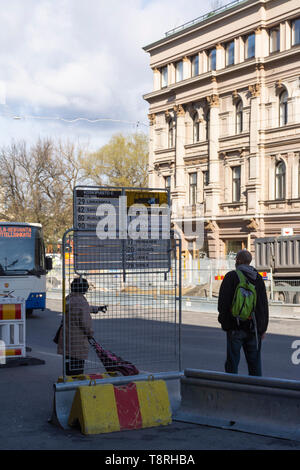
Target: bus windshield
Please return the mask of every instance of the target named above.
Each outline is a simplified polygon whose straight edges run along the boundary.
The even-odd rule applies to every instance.
[[[38,274],[42,274],[45,269],[44,252],[43,240],[40,228],[32,226],[6,225],[1,224],[0,227],[0,275],[7,275]]]

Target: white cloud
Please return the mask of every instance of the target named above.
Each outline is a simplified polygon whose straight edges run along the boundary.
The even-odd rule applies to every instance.
[[[15,121],[10,116],[19,115],[59,116],[73,119],[80,116],[93,119],[97,117],[136,122],[147,122],[147,104],[141,96],[152,89],[152,73],[149,66],[149,56],[143,51],[142,47],[163,37],[165,31],[197,17],[209,9],[210,2],[178,0],[97,0],[33,0],[0,0],[0,17],[1,21],[0,38],[0,81],[6,85],[6,106],[0,106],[2,116],[1,121],[2,130],[0,143],[6,143],[11,137],[33,139],[40,135],[54,135],[88,139],[98,145],[108,140],[111,134],[117,131],[133,131],[132,126],[126,127],[126,123],[88,124],[83,122],[68,124],[59,121],[39,120]]]

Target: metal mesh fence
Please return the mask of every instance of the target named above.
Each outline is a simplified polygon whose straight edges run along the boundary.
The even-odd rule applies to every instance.
[[[272,300],[279,301],[286,303],[295,304],[300,304],[300,280],[286,279],[279,279],[281,280],[274,279],[272,283]]]
[[[235,264],[234,259],[222,259],[216,260],[207,258],[203,259],[190,260],[182,257],[182,266],[181,270],[182,274],[182,296],[189,299],[196,299],[215,300],[218,298],[220,285],[225,274],[229,271],[235,269]],[[269,300],[272,301],[298,305],[300,304],[300,281],[293,279],[276,279],[268,272],[268,278],[264,280]],[[54,269],[49,272],[47,276],[47,297],[53,299],[60,299],[62,294],[62,274],[61,261],[58,259],[55,263]],[[176,271],[174,258],[171,260],[172,272]],[[92,287],[89,293],[92,293]],[[135,292],[131,292],[132,296]]]
[[[109,353],[105,355],[104,362],[99,357],[101,356],[88,341],[88,336],[92,336],[103,349],[114,353],[120,358],[133,364],[142,372],[161,372],[169,370],[180,369],[180,324],[181,320],[180,303],[181,288],[180,271],[180,242],[173,239],[169,246],[170,263],[168,268],[148,269],[97,269],[85,271],[79,268],[76,238],[76,231],[67,234],[63,255],[65,260],[64,275],[66,301],[65,310],[65,343],[64,355],[67,375],[71,374],[104,372],[108,363],[112,371],[118,371],[120,360],[113,358]],[[113,253],[107,249],[105,253],[99,244],[94,244],[91,237],[88,254],[99,260],[101,251],[101,260],[100,267],[110,266]],[[73,292],[79,282],[81,290],[85,279],[89,286],[87,293]],[[125,255],[130,251],[125,240],[123,246]],[[139,239],[134,242],[139,246]]]

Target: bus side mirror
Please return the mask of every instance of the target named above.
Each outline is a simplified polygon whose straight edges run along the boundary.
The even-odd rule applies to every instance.
[[[51,257],[46,257],[45,260],[45,266],[47,271],[48,271],[52,270],[53,266],[52,259]]]

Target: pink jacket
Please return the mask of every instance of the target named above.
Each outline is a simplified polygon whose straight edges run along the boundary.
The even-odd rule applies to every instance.
[[[79,359],[87,359],[89,350],[88,336],[93,336],[94,332],[92,329],[92,319],[90,313],[90,306],[83,294],[79,293],[71,293],[66,298],[66,315],[65,319],[66,333],[66,354],[67,356]],[[58,342],[57,351],[58,354],[63,354],[63,329],[61,329]]]

